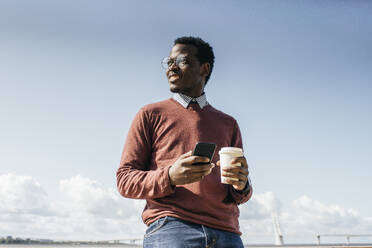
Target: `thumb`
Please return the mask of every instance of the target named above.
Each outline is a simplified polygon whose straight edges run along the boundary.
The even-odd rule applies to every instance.
[[[220,166],[220,161],[217,161],[216,165],[219,166]]]

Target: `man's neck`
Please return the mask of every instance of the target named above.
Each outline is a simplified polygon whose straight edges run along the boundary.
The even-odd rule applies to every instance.
[[[193,88],[188,91],[180,92],[179,93],[186,95],[192,98],[196,98],[199,97],[204,94],[204,84],[203,82],[199,82],[201,83],[199,84]]]

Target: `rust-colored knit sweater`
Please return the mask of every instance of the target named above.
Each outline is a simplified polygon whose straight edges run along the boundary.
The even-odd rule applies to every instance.
[[[216,152],[212,160],[215,164],[219,159],[218,151],[225,146],[242,147],[242,141],[240,131],[235,119],[208,105],[201,109],[195,103],[186,109],[173,99],[163,101],[145,106],[138,112],[133,121],[126,140],[117,174],[117,186],[121,195],[129,198],[146,199],[147,203],[142,215],[143,221],[147,225],[164,216],[171,216],[207,226],[240,234],[238,221],[239,211],[237,205],[248,201],[252,193],[252,188],[245,194],[235,191],[231,185],[221,184],[219,167],[215,167],[209,175],[199,182],[173,187],[170,183],[168,173],[169,167],[183,154],[193,149],[197,142],[212,142],[217,145]],[[225,203],[227,198],[231,199],[230,203]]]

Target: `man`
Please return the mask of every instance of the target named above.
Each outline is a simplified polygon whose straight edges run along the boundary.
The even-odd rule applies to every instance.
[[[198,37],[182,37],[175,40],[169,56],[162,61],[173,97],[167,100],[145,106],[137,114],[128,133],[117,175],[117,184],[119,192],[125,197],[140,199],[146,199],[146,206],[142,214],[143,221],[148,227],[144,240],[144,247],[243,247],[240,235],[238,219],[239,211],[237,205],[248,201],[252,194],[252,188],[248,179],[248,167],[245,157],[240,157],[232,160],[230,165],[221,174],[227,178],[228,184],[222,184],[220,178],[219,162],[217,152],[210,162],[207,157],[193,156],[191,151],[198,141],[216,143],[218,152],[222,147],[242,147],[242,140],[239,128],[235,119],[212,107],[207,101],[204,89],[210,77],[214,62],[214,55],[211,46]],[[203,165],[194,165],[202,162],[207,163]],[[239,162],[241,166],[233,166]]]

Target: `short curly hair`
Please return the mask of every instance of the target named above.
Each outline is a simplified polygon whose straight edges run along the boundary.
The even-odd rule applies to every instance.
[[[206,85],[209,79],[212,72],[215,57],[214,54],[213,49],[209,44],[198,37],[186,36],[178,38],[174,41],[174,45],[178,44],[191,45],[195,46],[197,48],[197,52],[196,57],[197,57],[200,64],[207,63],[211,64],[210,65],[210,71],[208,75],[206,77],[205,85]]]

